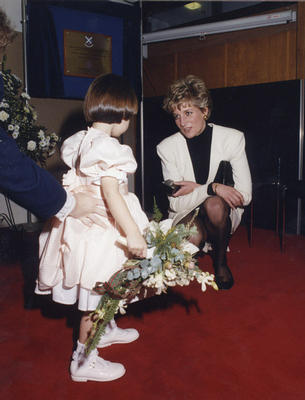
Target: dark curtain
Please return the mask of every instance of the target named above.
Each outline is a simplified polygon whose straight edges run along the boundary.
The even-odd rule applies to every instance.
[[[57,44],[56,32],[52,16],[46,5],[29,3],[27,7],[28,21],[27,28],[27,48],[28,86],[30,96],[35,97],[55,98],[64,96],[63,78],[60,66],[60,59]]]

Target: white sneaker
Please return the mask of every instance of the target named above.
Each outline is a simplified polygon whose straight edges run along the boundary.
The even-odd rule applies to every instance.
[[[123,376],[126,372],[125,368],[122,364],[113,362],[107,361],[102,358],[98,356],[98,351],[95,349],[86,357],[83,352],[74,351],[71,362],[70,367],[70,371],[72,380],[78,382],[95,381],[99,381],[103,382],[110,381],[117,379]]]
[[[127,329],[122,329],[118,327],[115,324],[114,326],[110,324],[111,325],[106,327],[105,333],[101,338],[97,346],[98,348],[102,348],[110,346],[113,344],[121,344],[130,343],[136,340],[139,336],[139,332],[135,329],[131,328]]]

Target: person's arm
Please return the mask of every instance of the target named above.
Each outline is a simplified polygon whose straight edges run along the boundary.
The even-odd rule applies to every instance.
[[[68,215],[77,218],[85,217],[93,213],[96,213],[105,216],[104,210],[98,208],[100,204],[98,199],[96,199],[83,193],[78,193],[73,195],[66,192],[63,188],[51,174],[44,169],[40,167],[29,158],[21,153],[14,140],[4,131],[0,129],[0,189],[12,200],[24,208],[41,218],[46,219],[55,215],[61,220],[67,217]]]
[[[232,167],[234,187],[229,186],[222,184],[213,182],[209,185],[208,194],[221,196],[228,204],[232,208],[245,206],[250,203],[252,196],[252,184],[250,171],[245,150],[245,141],[244,134],[239,131],[235,131],[234,135],[231,135],[230,140],[227,146],[230,150],[230,155],[229,159]]]
[[[147,245],[126,204],[119,191],[119,187],[118,180],[113,177],[101,177],[103,193],[107,203],[109,209],[113,217],[118,224],[126,235],[128,248],[130,252],[136,256],[141,257],[146,257]]]
[[[20,151],[13,140],[6,134],[7,138],[1,139],[0,146],[0,188],[8,197],[18,204],[41,218],[46,219],[56,214],[62,208],[66,201],[67,196],[65,191],[52,175],[42,168],[41,168],[30,159],[20,152]]]
[[[211,185],[212,191],[213,194],[218,196],[222,198],[230,207],[234,209],[238,207],[242,207],[244,202],[244,201],[243,197],[239,191],[238,191],[233,187],[223,184],[213,182]]]
[[[93,222],[89,222],[92,220],[93,214],[97,214],[104,217],[107,215],[104,209],[104,203],[100,200],[95,197],[86,194],[81,192],[72,194],[67,191],[67,197],[66,201],[63,206],[55,215],[61,222],[68,216],[81,219],[85,223],[90,225]]]
[[[208,197],[207,190],[207,185],[200,185],[195,182],[185,181],[183,176],[179,171],[179,163],[183,163],[182,159],[178,161],[172,147],[162,143],[157,146],[157,153],[161,161],[162,171],[164,180],[170,179],[177,184],[182,184],[183,187],[172,196],[168,197],[170,209],[175,212],[179,212],[197,207],[201,203]]]
[[[242,205],[244,206],[248,205],[251,201],[252,197],[252,180],[246,153],[245,148],[245,138],[243,132],[238,132],[241,134],[237,136],[234,146],[232,146],[232,156],[230,161],[232,166],[234,184],[234,188],[242,195],[243,201]]]

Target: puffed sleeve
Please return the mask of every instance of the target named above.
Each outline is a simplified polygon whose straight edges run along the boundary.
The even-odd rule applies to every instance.
[[[116,178],[121,182],[127,181],[127,174],[135,172],[137,164],[130,147],[126,145],[121,145],[117,139],[108,136],[106,137],[98,137],[83,144],[80,156],[80,163],[79,167],[81,172],[87,176],[94,178],[93,183],[100,184],[100,178],[108,176]]]
[[[65,164],[71,168],[75,168],[76,160],[77,162],[78,152],[78,148],[86,133],[86,131],[80,131],[71,136],[63,142],[61,149],[61,157]]]

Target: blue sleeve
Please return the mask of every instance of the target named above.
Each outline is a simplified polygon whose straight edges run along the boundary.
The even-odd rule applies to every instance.
[[[8,197],[18,204],[31,212],[41,218],[46,219],[56,214],[63,206],[66,200],[66,192],[53,176],[45,170],[41,168],[32,160],[20,152],[14,140],[2,129],[0,129],[0,190],[4,192]]]

